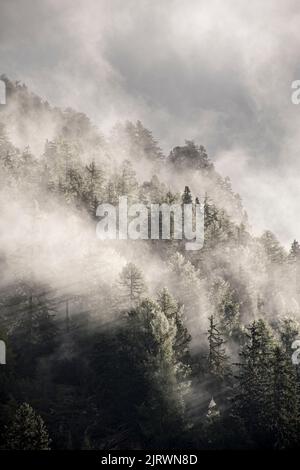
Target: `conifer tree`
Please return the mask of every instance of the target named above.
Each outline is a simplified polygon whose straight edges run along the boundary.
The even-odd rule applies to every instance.
[[[298,298],[300,294],[299,279],[300,281],[300,246],[297,240],[294,240],[291,246],[290,251],[288,255],[287,261],[288,261],[291,271],[292,277],[292,281],[294,284],[295,292]]]
[[[217,377],[222,378],[226,375],[227,362],[227,358],[224,347],[225,343],[212,315],[209,319],[209,327],[207,335],[209,344],[208,363],[209,372]]]
[[[296,240],[294,240],[291,246],[290,251],[288,257],[289,262],[294,263],[299,263],[300,257],[300,246],[298,241]]]
[[[284,250],[275,236],[271,231],[265,231],[262,236],[260,240],[263,246],[268,259],[270,263],[274,263],[279,264],[283,262],[285,258],[285,254]]]
[[[6,431],[6,448],[10,450],[50,450],[50,441],[47,429],[42,419],[33,409],[29,404],[23,403],[17,410],[11,424]]]
[[[235,413],[245,426],[250,438],[259,446],[272,447],[272,436],[271,431],[273,388],[273,374],[274,346],[272,335],[263,320],[259,320],[253,322],[247,329],[246,338],[246,342],[240,354],[241,362],[238,364],[239,370],[237,389],[234,399],[234,407]]]
[[[206,193],[204,204],[204,221],[205,235],[204,244],[207,248],[213,246],[222,241],[222,231],[220,211],[219,211],[214,203],[210,199]]]
[[[133,263],[128,263],[123,269],[120,275],[120,283],[123,289],[124,294],[124,298],[130,303],[130,306],[133,306],[139,302],[142,296],[146,291],[146,285],[144,280],[143,275],[139,268]]]
[[[153,137],[152,133],[142,125],[141,121],[137,121],[135,128],[135,142],[138,148],[141,148],[143,154],[147,156],[151,161],[156,162],[154,161],[162,162],[164,158],[162,151],[159,147],[157,141]],[[141,152],[138,153],[141,154]]]
[[[113,205],[116,205],[118,202],[118,195],[115,182],[112,178],[112,180],[109,180],[107,184],[105,189],[105,193],[107,198],[107,202]]]
[[[104,183],[104,175],[102,171],[97,167],[94,160],[88,165],[86,165],[85,170],[87,174],[86,187],[84,196],[88,209],[94,216],[98,205],[103,183]]]
[[[162,311],[169,321],[173,321],[176,327],[176,336],[175,340],[174,349],[179,360],[186,364],[188,363],[190,359],[189,344],[191,340],[191,336],[189,333],[187,328],[184,323],[183,307],[179,305],[177,301],[170,295],[167,288],[163,288],[158,295],[158,303]]]
[[[194,201],[193,200],[190,189],[188,186],[185,186],[184,192],[182,196],[182,203],[185,204],[190,204]]]
[[[213,166],[209,159],[206,151],[203,146],[198,146],[192,141],[187,140],[184,146],[178,146],[173,149],[170,154],[169,157],[170,162],[181,169],[184,168],[190,168],[196,170],[201,170],[207,172],[213,168]]]
[[[274,442],[273,447],[277,449],[284,449],[296,447],[299,441],[300,431],[299,394],[300,390],[295,367],[292,363],[291,356],[281,349],[281,347],[277,346],[274,353],[274,377],[271,418],[272,422],[271,430]]]
[[[138,183],[136,178],[136,174],[130,161],[126,159],[122,164],[120,170],[120,174],[118,175],[117,190],[119,196],[127,196],[130,200],[134,200],[137,195]]]
[[[294,341],[297,337],[299,333],[299,326],[293,318],[288,317],[283,319],[282,320],[279,329],[280,338],[282,345],[283,349],[285,352],[287,356],[291,357],[292,353],[292,345]]]
[[[229,337],[230,336],[235,333],[239,326],[239,311],[238,294],[232,288],[229,282],[221,278],[216,278],[211,289],[210,296],[211,303],[215,306],[216,315],[216,319],[219,324],[221,332]]]
[[[182,368],[182,363],[177,359],[175,351],[176,333],[176,327],[173,321],[169,320],[161,310],[159,305],[149,299],[145,299],[136,309],[128,313],[128,342],[130,346],[131,356],[135,357],[134,363],[140,368],[145,384],[146,395],[138,407],[140,420],[140,426],[146,439],[153,444],[167,445],[176,440],[184,428],[184,397],[188,390],[189,382],[177,372]]]

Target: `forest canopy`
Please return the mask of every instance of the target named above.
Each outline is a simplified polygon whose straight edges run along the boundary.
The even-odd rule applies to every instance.
[[[228,177],[219,175],[203,144],[184,140],[165,155],[151,132],[140,122],[118,122],[106,136],[96,128],[87,116],[71,109],[54,108],[34,94],[24,85],[2,77],[7,87],[7,105],[0,110],[0,206],[1,227],[0,242],[0,338],[7,346],[6,365],[0,365],[0,449],[204,449],[261,448],[284,449],[297,447],[300,437],[300,383],[298,366],[292,363],[292,343],[299,335],[299,287],[300,245],[296,239],[288,252],[270,230],[254,237],[241,197],[234,190]],[[205,231],[203,247],[197,251],[186,251],[183,240],[100,240],[96,239],[97,207],[102,203],[116,204],[123,195],[132,203],[155,204],[203,203]]]

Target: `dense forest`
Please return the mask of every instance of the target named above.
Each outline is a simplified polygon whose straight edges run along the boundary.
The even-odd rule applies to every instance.
[[[0,337],[7,345],[7,364],[0,366],[0,449],[245,449],[262,448],[283,449],[297,447],[300,440],[300,378],[297,366],[292,363],[292,343],[298,337],[300,316],[298,279],[300,266],[300,245],[295,239],[287,251],[270,231],[254,237],[240,196],[233,191],[230,180],[217,172],[204,147],[192,141],[183,141],[166,156],[150,131],[140,122],[116,123],[109,134],[102,134],[85,115],[72,110],[55,108],[29,91],[25,85],[4,78],[7,88],[7,105],[0,108]],[[117,204],[119,197],[126,195],[131,202],[180,204],[202,201],[205,215],[205,240],[202,250],[186,251],[181,240],[97,240],[96,235],[96,209],[100,203]]]

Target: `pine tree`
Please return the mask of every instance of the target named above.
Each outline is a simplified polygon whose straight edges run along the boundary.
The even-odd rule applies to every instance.
[[[117,190],[119,196],[127,196],[129,200],[134,200],[137,195],[138,183],[136,178],[136,174],[134,170],[130,161],[126,159],[122,164],[120,170],[120,174],[118,175]]]
[[[6,448],[10,450],[50,450],[50,441],[47,429],[42,419],[33,409],[29,404],[23,403],[17,410],[10,426],[8,427],[6,435]]]
[[[209,344],[208,365],[209,372],[217,377],[222,378],[225,376],[227,367],[227,358],[224,347],[225,343],[212,315],[209,319],[209,327],[207,335]]]
[[[135,139],[134,139],[136,147],[141,149],[143,154],[145,155],[152,161],[162,162],[164,158],[163,154],[152,134],[149,130],[144,127],[140,121],[137,121],[135,128]],[[139,156],[141,156],[141,152],[139,152]]]
[[[291,246],[290,251],[288,257],[289,262],[292,263],[299,263],[300,257],[300,246],[297,240],[294,240]]]
[[[234,398],[234,413],[241,421],[244,425],[251,440],[259,447],[272,447],[272,441],[271,425],[272,413],[273,375],[272,369],[274,356],[273,339],[269,330],[263,320],[259,320],[253,322],[247,329],[246,342],[240,354],[241,361],[238,365],[239,369],[237,388]]]
[[[171,296],[167,289],[168,288],[163,288],[161,292],[159,292],[157,301],[159,306],[161,310],[169,321],[173,321],[176,327],[176,335],[174,347],[177,357],[180,361],[186,364],[189,362],[190,358],[189,344],[191,340],[191,336],[188,331],[184,323],[183,307],[179,305],[177,301]]]
[[[200,441],[203,441],[200,445],[206,449],[217,449],[224,448],[224,440],[226,443],[226,431],[222,424],[222,416],[219,409],[217,404],[212,396],[208,406],[207,412],[202,424],[200,432]]]
[[[214,419],[220,416],[220,412],[218,409],[216,402],[215,402],[213,397],[212,397],[209,403],[208,408],[207,414],[206,416],[210,419]]]
[[[238,293],[233,290],[229,282],[221,278],[215,278],[210,294],[210,299],[212,304],[215,305],[216,317],[220,327],[220,331],[224,334],[229,337],[236,333],[239,328],[239,312]]]
[[[287,356],[291,357],[293,351],[292,348],[292,344],[299,334],[299,326],[293,318],[285,318],[281,320],[281,323],[279,329],[280,338],[282,345],[283,349],[285,352]]]
[[[167,190],[165,185],[159,181],[157,175],[154,175],[148,183],[148,181],[143,183],[140,193],[141,201],[148,204],[153,204],[155,203],[160,204],[165,202]]]
[[[190,168],[196,170],[201,170],[207,172],[213,168],[213,166],[208,157],[207,153],[205,149],[202,145],[198,146],[192,141],[187,140],[184,146],[178,146],[173,149],[170,154],[169,157],[170,162],[179,168],[182,169]]]
[[[120,275],[120,283],[123,288],[124,294],[125,299],[130,302],[130,306],[133,306],[139,302],[142,296],[146,291],[146,287],[142,272],[138,269],[136,265],[132,263],[128,263],[123,269]]]
[[[109,203],[113,205],[116,205],[118,202],[118,195],[115,182],[115,179],[112,179],[108,181],[108,182],[105,189],[105,193],[107,198],[107,203]]]
[[[274,354],[274,378],[271,421],[272,420],[271,430],[273,439],[273,447],[277,449],[285,449],[298,446],[300,434],[300,423],[299,394],[300,390],[295,367],[292,363],[290,355],[285,352],[277,345]]]
[[[274,263],[279,264],[283,262],[285,258],[285,254],[284,250],[273,233],[270,231],[265,231],[260,239],[261,242],[263,246],[268,259],[270,263]]]
[[[85,191],[84,198],[86,202],[88,209],[94,216],[98,205],[101,194],[102,186],[104,182],[104,175],[102,171],[97,167],[94,160],[88,165],[86,165],[85,170],[88,176],[87,177],[85,187],[86,185]]]
[[[223,241],[224,235],[222,232],[222,225],[221,214],[214,203],[210,199],[206,193],[204,204],[204,223],[205,233],[204,246],[208,248],[209,247],[214,246],[218,244]]]
[[[146,439],[152,446],[159,445],[169,445],[176,440],[184,429],[184,397],[188,390],[189,384],[187,377],[183,377],[178,371],[182,370],[182,363],[177,359],[175,351],[176,333],[176,327],[173,321],[169,320],[160,309],[159,305],[149,299],[144,299],[136,309],[128,313],[128,342],[131,356],[135,358],[133,362],[137,367],[145,382],[145,391],[146,395],[138,407],[139,413],[140,426]]]
[[[0,123],[0,162],[3,166],[11,169],[14,167],[13,160],[13,156],[16,156],[17,152],[17,149],[13,146],[8,137],[5,126],[1,121]]]
[[[209,158],[206,149],[205,150],[204,146],[201,145],[198,147],[199,159],[199,167],[202,169],[211,170],[213,167],[213,165]]]
[[[300,246],[297,240],[294,240],[291,246],[291,247],[287,260],[288,264],[289,263],[291,275],[291,279],[294,285],[294,289],[297,296],[299,299],[300,290],[299,286],[300,272]]]
[[[188,313],[189,323],[188,325],[190,332],[193,328],[192,322],[196,319],[199,314],[205,311],[204,293],[200,279],[200,273],[190,261],[187,261],[183,255],[177,252],[171,258],[169,262],[173,277],[173,287],[180,304],[182,304]]]
[[[191,192],[188,186],[185,186],[184,192],[182,196],[182,203],[185,204],[191,204],[193,202],[193,198],[192,197]]]

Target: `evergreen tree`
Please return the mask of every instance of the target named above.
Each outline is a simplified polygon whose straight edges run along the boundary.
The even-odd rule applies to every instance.
[[[285,258],[285,254],[284,249],[283,249],[273,233],[270,231],[265,231],[260,239],[261,242],[263,246],[268,259],[270,263],[274,263],[279,264],[283,262]]]
[[[84,198],[86,201],[87,206],[92,215],[95,215],[101,194],[102,187],[104,180],[104,175],[102,171],[96,166],[95,161],[93,161],[88,165],[86,165],[85,170],[88,176],[87,178],[85,191],[84,192]]]
[[[219,411],[216,403],[212,397],[210,402],[208,406],[207,416],[209,419],[213,419],[220,416],[220,412]]]
[[[232,288],[229,282],[221,278],[217,278],[214,282],[210,294],[210,299],[212,304],[215,305],[216,317],[220,327],[221,332],[229,337],[236,333],[239,328],[239,311],[238,294]]]
[[[300,290],[299,286],[300,272],[300,246],[297,240],[294,240],[291,246],[291,247],[287,260],[289,264],[292,277],[292,283],[293,281],[296,297],[297,298],[299,298]]]
[[[124,294],[125,299],[130,302],[130,306],[134,306],[135,304],[139,302],[142,296],[146,291],[146,287],[144,279],[141,271],[137,267],[137,266],[132,263],[128,263],[123,269],[120,275],[120,283],[123,288]]]
[[[281,322],[279,329],[280,338],[282,345],[283,349],[288,357],[291,357],[293,351],[292,349],[292,345],[294,341],[297,337],[299,333],[299,326],[293,318],[284,318]]]
[[[155,203],[160,204],[165,202],[167,190],[165,185],[159,181],[157,175],[154,175],[148,183],[148,181],[143,183],[140,193],[140,197],[141,201],[147,204],[153,204]]]
[[[277,345],[274,354],[274,379],[272,403],[271,426],[271,430],[273,441],[273,447],[277,449],[285,449],[297,446],[299,441],[300,423],[299,394],[300,390],[295,367],[292,363],[290,355],[285,352]]]
[[[174,347],[177,357],[182,363],[188,364],[190,360],[189,344],[191,340],[191,336],[189,333],[187,328],[184,323],[183,307],[179,305],[177,301],[171,296],[167,289],[168,288],[163,288],[161,292],[159,292],[157,301],[159,306],[161,310],[169,321],[173,321],[176,327],[176,335]]]
[[[191,192],[188,186],[185,186],[184,192],[182,196],[182,203],[185,204],[191,204],[193,202],[193,198],[192,197]]]
[[[238,386],[234,399],[234,412],[244,425],[250,438],[255,445],[261,447],[272,447],[272,434],[271,430],[272,416],[273,378],[274,342],[269,330],[263,320],[259,320],[253,322],[248,329],[246,336],[246,342],[240,354],[241,360],[239,364]]]
[[[134,140],[137,147],[142,149],[143,154],[147,156],[151,161],[155,161],[162,162],[164,158],[162,151],[159,147],[157,141],[153,137],[152,133],[142,125],[141,121],[137,121],[135,128],[135,138]]]
[[[136,178],[136,174],[134,170],[130,161],[125,159],[121,166],[119,176],[118,174],[117,191],[119,196],[127,196],[131,200],[135,200],[137,195],[138,183]]]
[[[291,246],[288,258],[289,262],[294,263],[299,263],[300,257],[300,246],[297,240],[294,240]]]
[[[128,316],[128,344],[130,348],[130,353],[134,358],[134,363],[144,378],[146,395],[138,407],[140,424],[144,437],[152,447],[169,445],[177,440],[184,429],[184,396],[187,392],[189,384],[186,377],[179,373],[182,369],[182,363],[177,359],[175,351],[176,333],[176,327],[173,322],[166,317],[157,304],[146,298],[136,309],[131,311]]]
[[[205,312],[206,308],[205,299],[205,295],[200,278],[200,273],[190,261],[187,261],[183,255],[177,252],[170,259],[169,263],[172,273],[172,285],[180,304],[184,305],[185,310],[188,312],[188,327],[190,331],[193,331],[193,323],[200,314]]]
[[[201,429],[201,435],[202,445],[207,449],[217,449],[222,448],[222,444],[226,437],[224,434],[225,429],[222,426],[222,417],[219,410],[218,406],[213,397],[212,397],[208,405],[208,409]]]
[[[106,186],[105,192],[107,200],[107,202],[113,205],[116,205],[118,202],[118,195],[115,182],[113,178],[112,180],[109,180]]]
[[[42,419],[33,409],[29,404],[23,403],[17,410],[11,424],[6,431],[6,443],[5,447],[9,450],[50,450],[50,441],[48,432]]]
[[[225,343],[212,315],[209,319],[209,327],[207,335],[209,344],[208,365],[208,369],[210,373],[219,378],[223,378],[225,376],[227,367],[227,358],[224,347]]]
[[[196,170],[204,170],[207,172],[212,170],[213,166],[208,157],[205,148],[202,146],[198,146],[192,141],[185,141],[185,146],[180,147],[180,146],[175,147],[171,152],[169,156],[169,161],[180,169],[184,169],[188,168]]]
[[[216,206],[210,199],[206,193],[204,204],[204,226],[205,230],[204,235],[204,247],[208,248],[216,246],[222,242],[226,237],[222,225],[222,219],[220,210]]]

